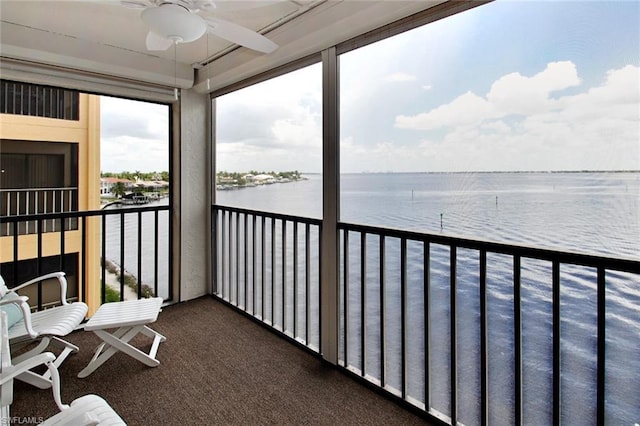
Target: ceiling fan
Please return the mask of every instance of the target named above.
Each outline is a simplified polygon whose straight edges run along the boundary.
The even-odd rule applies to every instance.
[[[142,20],[150,29],[146,39],[146,46],[148,50],[166,50],[175,43],[187,43],[197,40],[207,32],[236,44],[264,53],[270,53],[278,48],[277,44],[260,34],[243,26],[222,19],[200,16],[199,11],[214,11],[217,7],[213,0],[122,0],[121,4],[127,7],[143,9],[140,16]],[[232,2],[224,1],[225,5]]]

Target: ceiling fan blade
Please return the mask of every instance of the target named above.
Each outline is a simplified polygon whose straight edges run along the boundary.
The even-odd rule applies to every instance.
[[[143,0],[121,0],[120,3],[122,6],[133,9],[143,9],[149,6],[151,4],[147,1]]]
[[[208,32],[214,35],[242,46],[265,53],[270,53],[277,49],[278,45],[262,35],[247,28],[228,21],[212,18],[207,18]]]
[[[146,42],[146,46],[148,51],[162,51],[166,50],[173,45],[173,41],[158,35],[152,31],[149,31],[147,35]]]

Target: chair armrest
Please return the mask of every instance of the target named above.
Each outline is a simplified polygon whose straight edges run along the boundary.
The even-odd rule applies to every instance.
[[[45,280],[53,278],[57,278],[60,285],[60,299],[62,304],[64,305],[68,304],[66,297],[67,289],[67,282],[64,272],[53,272],[33,279],[19,285],[9,290],[16,292],[21,289],[33,284],[38,283]]]
[[[50,363],[55,359],[55,355],[49,351],[24,360],[16,365],[6,366],[0,374],[0,385],[3,385],[17,376],[39,365],[44,365]]]
[[[31,309],[28,303],[27,304],[28,298],[27,296],[20,296],[16,299],[10,300],[0,300],[0,306],[11,304],[17,304],[20,308],[22,312],[23,320],[25,328],[30,337],[34,339],[39,335],[32,327],[31,318]]]

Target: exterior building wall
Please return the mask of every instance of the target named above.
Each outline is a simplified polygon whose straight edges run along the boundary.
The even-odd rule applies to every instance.
[[[100,209],[100,99],[96,95],[80,94],[79,111],[79,120],[65,120],[22,115],[0,114],[0,139],[4,140],[19,141],[21,152],[33,152],[36,146],[49,142],[63,142],[77,145],[78,159],[78,211]],[[89,280],[79,292],[84,292],[90,308],[90,314],[96,309],[100,302],[100,222],[92,219],[87,221],[87,240],[86,253],[81,253],[81,231],[65,231],[65,253],[78,253],[79,265],[82,265],[82,256],[86,257],[87,275],[78,269],[78,277],[87,276]],[[18,260],[35,259],[37,251],[37,235],[20,235]],[[42,256],[59,254],[60,234],[56,232],[49,232],[42,235]],[[13,261],[13,237],[0,237],[0,263]]]

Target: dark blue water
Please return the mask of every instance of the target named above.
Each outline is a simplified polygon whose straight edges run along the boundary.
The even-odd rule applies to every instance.
[[[341,176],[341,221],[349,222],[619,257],[640,259],[640,173],[468,173],[460,174],[354,174]],[[569,265],[561,268],[562,418],[564,424],[592,424],[595,420],[596,301],[595,270]],[[640,424],[640,286],[639,277],[611,272],[607,277],[607,420],[609,424]],[[551,424],[550,401],[552,397],[551,296],[551,266],[546,262],[523,259],[522,277],[524,417],[529,424]],[[513,260],[507,256],[491,254],[488,260],[489,372],[490,419],[492,424],[512,424],[514,419],[513,388]],[[479,424],[479,326],[478,253],[470,250],[458,251],[457,330],[459,422]],[[448,415],[449,399],[449,248],[435,245],[431,249],[431,294],[429,310],[432,327],[429,367],[432,410]],[[310,174],[310,180],[217,192],[218,204],[311,217],[321,217],[321,178]],[[409,395],[417,401],[424,401],[424,325],[422,247],[409,245],[407,264],[410,302],[407,311],[409,328],[408,359]],[[387,266],[386,348],[388,386],[400,388],[400,348],[399,289],[399,264],[390,260]],[[349,288],[349,365],[360,368],[360,288]],[[367,341],[379,342],[379,310],[375,304],[367,304]],[[367,349],[367,374],[379,381],[379,352]],[[367,271],[367,300],[379,298],[376,270]],[[376,241],[369,241],[368,265],[376,265]],[[358,281],[359,259],[353,255],[349,278]],[[391,253],[400,251],[391,241],[386,249]],[[349,240],[357,254],[360,241]]]

